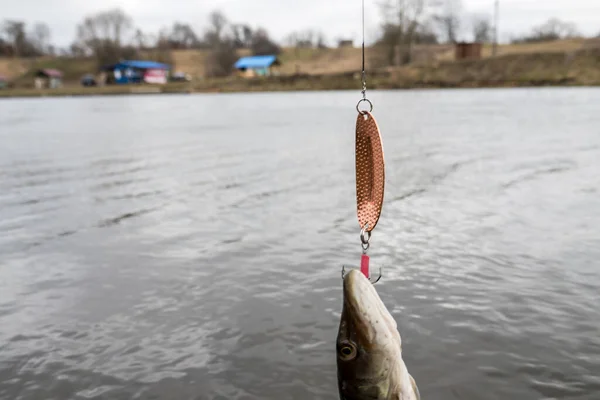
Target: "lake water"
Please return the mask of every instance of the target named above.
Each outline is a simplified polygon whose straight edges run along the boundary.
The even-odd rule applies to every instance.
[[[341,265],[359,265],[361,250],[355,207],[354,144],[357,92],[180,95],[1,100],[0,110],[0,399],[61,399],[336,399],[335,340],[341,308]],[[372,268],[384,267],[377,289],[398,323],[406,362],[425,399],[599,399],[600,388],[600,88],[368,92],[382,133],[386,160],[386,193],[381,218],[371,240]]]

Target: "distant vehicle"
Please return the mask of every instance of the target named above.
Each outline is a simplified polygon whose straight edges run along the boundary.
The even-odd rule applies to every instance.
[[[171,75],[171,81],[176,82],[187,82],[191,81],[191,76],[188,74],[181,72],[176,72]]]
[[[81,78],[81,83],[84,86],[96,86],[97,84],[97,83],[94,76],[91,74],[87,74]]]

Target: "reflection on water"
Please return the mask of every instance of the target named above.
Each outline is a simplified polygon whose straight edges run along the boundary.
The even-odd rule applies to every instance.
[[[319,93],[161,96],[9,100],[0,106],[0,251],[0,398],[13,399],[336,399],[334,343],[341,306],[340,265],[357,265],[360,254],[354,200],[354,93]],[[372,92],[376,116],[382,130],[386,159],[386,193],[382,216],[371,242],[372,264],[385,266],[378,290],[399,324],[406,362],[425,399],[595,399],[600,389],[600,234],[598,136],[597,89],[491,90]]]

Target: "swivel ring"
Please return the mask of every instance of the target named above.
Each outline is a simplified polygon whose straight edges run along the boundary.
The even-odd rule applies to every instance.
[[[359,101],[356,106],[357,112],[364,115],[368,112],[370,112],[369,113],[373,111],[373,105],[370,100],[364,98],[360,100]],[[371,109],[367,110],[369,111],[363,110],[361,111],[359,107],[362,102],[366,102],[369,104],[369,108]]]
[[[369,243],[363,244],[365,243],[361,243],[362,251],[363,249],[363,254],[367,254],[368,248],[369,250],[370,245]]]
[[[361,230],[360,236],[362,244],[368,246],[371,236],[371,231],[366,231],[368,224],[365,224],[365,228],[364,226]],[[368,234],[368,237],[365,238],[365,234]]]

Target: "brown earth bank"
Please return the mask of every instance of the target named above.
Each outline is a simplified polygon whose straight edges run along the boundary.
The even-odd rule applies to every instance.
[[[243,78],[235,76],[224,78],[203,78],[206,54],[196,50],[178,51],[173,52],[174,70],[188,72],[193,78],[191,82],[160,85],[114,85],[102,87],[83,87],[78,83],[82,75],[95,71],[94,61],[90,59],[42,58],[31,60],[0,60],[0,74],[16,77],[12,80],[10,88],[0,90],[0,97],[31,96],[62,96],[116,94],[220,92],[324,90],[360,90],[360,49],[352,48],[334,49],[285,49],[280,58],[282,62],[281,75],[261,78]],[[500,46],[499,55],[492,57],[490,46],[484,46],[482,59],[453,61],[453,47],[448,45],[424,46],[415,48],[415,62],[402,67],[376,67],[381,61],[381,50],[371,48],[367,52],[367,81],[369,89],[450,88],[546,86],[600,86],[600,46],[596,40],[573,39],[544,43]],[[37,90],[33,88],[33,75],[38,68],[57,68],[64,72],[64,84],[63,88]]]

